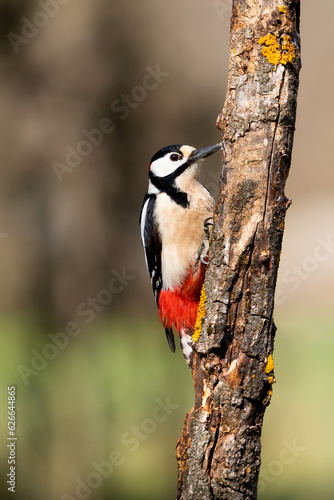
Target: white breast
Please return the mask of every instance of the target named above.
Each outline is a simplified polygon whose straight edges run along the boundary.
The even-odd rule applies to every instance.
[[[176,203],[165,193],[161,193],[157,195],[156,204],[156,211],[155,215],[162,241],[162,257],[161,255],[163,289],[170,289],[181,285],[185,276],[190,263],[196,256],[199,247],[204,237],[203,223],[206,218],[212,216],[214,205],[214,200],[208,192],[201,184],[194,180],[187,188],[188,197],[190,204],[189,208],[184,208]]]

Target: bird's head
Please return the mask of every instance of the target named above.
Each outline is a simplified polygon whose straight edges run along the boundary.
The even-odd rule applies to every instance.
[[[149,190],[152,194],[167,190],[169,186],[177,186],[182,178],[190,179],[195,178],[198,172],[200,164],[208,157],[222,148],[222,142],[215,145],[200,149],[196,149],[187,145],[173,145],[165,147],[158,151],[152,158],[149,167],[149,179],[150,181]]]

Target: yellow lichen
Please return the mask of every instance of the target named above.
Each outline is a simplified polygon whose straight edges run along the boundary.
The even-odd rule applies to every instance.
[[[204,283],[201,292],[200,299],[197,311],[197,316],[195,324],[194,331],[192,336],[192,340],[196,342],[198,339],[201,332],[202,326],[202,321],[205,315],[205,307],[206,295],[204,287]]]
[[[286,7],[281,5],[280,7],[279,5],[279,12],[282,13],[286,14],[287,12],[287,11]]]
[[[271,34],[267,34],[265,37],[261,37],[258,44],[263,45],[263,46],[261,51],[264,57],[266,57],[268,61],[276,66],[277,66],[280,61],[281,57],[281,54],[280,47],[275,36]]]
[[[259,39],[259,44],[263,46],[261,51],[264,57],[266,57],[268,61],[276,66],[280,63],[285,65],[290,62],[295,58],[295,48],[291,41],[291,36],[287,35],[283,35],[282,46],[280,47],[276,36],[269,33],[267,35]]]
[[[272,384],[274,380],[274,377],[273,376],[269,376],[268,379],[269,384]]]
[[[295,57],[295,48],[293,44],[291,42],[291,36],[287,35],[285,35],[284,37],[283,35],[282,50],[282,55],[281,60],[280,62],[285,65],[289,62],[293,62],[292,61]]]
[[[274,363],[273,356],[270,354],[268,357],[267,364],[265,370],[266,373],[268,374],[274,370]]]

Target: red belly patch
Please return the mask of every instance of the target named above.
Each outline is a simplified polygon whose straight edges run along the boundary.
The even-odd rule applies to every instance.
[[[158,306],[161,321],[166,328],[174,327],[179,332],[183,329],[189,329],[193,331],[196,322],[197,312],[200,296],[206,270],[206,266],[200,263],[198,271],[195,275],[191,267],[182,285],[171,290],[163,290],[160,292]]]

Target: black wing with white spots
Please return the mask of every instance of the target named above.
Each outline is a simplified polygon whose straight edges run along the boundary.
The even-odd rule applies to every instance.
[[[146,195],[143,205],[141,215],[141,235],[145,253],[146,263],[147,269],[151,279],[151,283],[154,293],[156,303],[158,303],[159,296],[162,286],[161,263],[161,239],[156,225],[154,221],[154,207],[156,200],[156,195]]]
[[[154,207],[156,200],[156,195],[146,195],[144,199],[140,220],[141,230],[141,235],[144,248],[147,269],[151,279],[151,283],[153,290],[156,302],[158,304],[159,297],[162,286],[161,259],[161,240],[157,226],[154,220]],[[175,352],[175,346],[173,332],[171,328],[165,328],[165,331],[168,343],[172,351]]]

